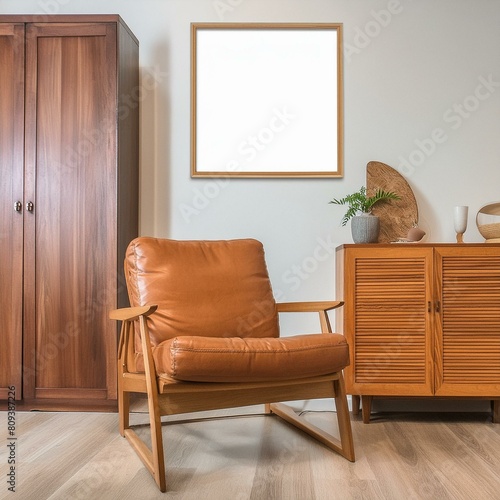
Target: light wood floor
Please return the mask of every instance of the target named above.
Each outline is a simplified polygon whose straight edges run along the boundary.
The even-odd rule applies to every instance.
[[[16,494],[8,493],[6,481],[7,457],[5,444],[0,447],[1,486],[0,498],[24,499],[113,499],[253,500],[376,499],[488,500],[500,499],[500,425],[493,425],[488,414],[454,414],[388,413],[375,418],[367,426],[357,417],[352,418],[357,461],[350,463],[275,417],[253,415],[164,425],[168,492],[162,495],[133,450],[117,431],[117,414],[78,413],[17,412],[16,431],[18,438],[16,452]],[[326,429],[334,429],[334,414],[329,412],[307,413],[307,418]],[[138,413],[133,416],[134,423],[146,422],[145,414]],[[2,413],[2,433],[6,435],[7,417]],[[254,407],[243,411],[252,413],[261,409]]]

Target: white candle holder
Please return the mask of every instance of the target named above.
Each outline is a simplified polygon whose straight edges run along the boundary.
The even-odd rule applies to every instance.
[[[466,231],[468,218],[468,206],[454,206],[454,228],[456,233],[456,239],[457,243],[463,243],[463,235]]]

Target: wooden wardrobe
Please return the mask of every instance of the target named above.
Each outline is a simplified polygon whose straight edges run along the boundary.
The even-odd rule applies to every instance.
[[[2,257],[0,261],[0,399],[3,405],[15,393],[17,409],[45,409],[102,410],[115,408],[117,395],[116,368],[117,329],[108,318],[108,311],[128,302],[122,274],[124,252],[128,242],[138,234],[138,191],[139,89],[138,41],[118,15],[72,15],[50,16],[0,15],[0,250]]]

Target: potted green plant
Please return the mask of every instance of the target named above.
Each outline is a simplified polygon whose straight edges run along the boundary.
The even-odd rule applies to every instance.
[[[342,226],[346,225],[348,221],[352,219],[351,224],[351,232],[355,243],[373,243],[378,241],[378,237],[380,226],[380,222],[378,217],[371,214],[372,207],[377,203],[392,200],[399,200],[400,198],[396,193],[389,191],[378,189],[373,196],[368,196],[366,192],[366,187],[362,186],[359,191],[348,195],[340,199],[335,198],[328,203],[340,205],[347,205],[348,209],[341,221]]]

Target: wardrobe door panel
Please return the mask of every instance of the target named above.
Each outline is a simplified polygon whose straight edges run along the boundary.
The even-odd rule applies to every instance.
[[[116,26],[112,23],[50,24],[27,25],[26,183],[28,200],[33,203],[33,210],[27,216],[27,234],[32,240],[26,250],[26,305],[25,318],[26,336],[25,351],[27,363],[25,371],[25,387],[28,397],[45,398],[81,398],[104,399],[108,397],[109,367],[115,366],[116,330],[107,317],[107,311],[116,305],[116,190],[117,180],[116,157]]]
[[[23,216],[24,211],[23,194],[23,177],[24,109],[24,24],[0,23],[0,213],[0,292],[1,302],[0,327],[0,399],[7,399],[15,394],[15,399],[22,399],[22,316]]]

